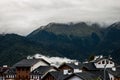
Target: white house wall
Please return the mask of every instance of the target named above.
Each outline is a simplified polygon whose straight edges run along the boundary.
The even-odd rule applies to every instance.
[[[30,80],[40,80],[38,77],[40,76],[38,75],[30,75],[30,79],[31,78]],[[49,70],[42,76],[41,77],[41,78],[45,76],[48,72],[54,71],[58,71],[55,69],[51,69]]]
[[[108,64],[106,62],[107,59],[104,59],[96,63],[94,63],[96,67],[96,68],[104,68],[105,66],[106,65],[106,68],[111,68],[115,66],[114,62],[109,60],[109,59]],[[102,61],[104,61],[106,63],[102,64]],[[112,62],[112,64],[109,63]],[[100,63],[100,64],[99,63]],[[107,65],[106,64],[107,64]]]
[[[55,69],[51,69],[49,70],[42,76],[40,77],[43,78],[48,72],[57,71],[56,69]]]
[[[76,76],[74,76],[69,79],[67,80],[84,80]]]
[[[113,75],[109,73],[109,76],[110,80],[114,80],[115,79]]]
[[[29,76],[31,77],[30,80],[41,80],[41,78],[39,78],[39,75],[35,75],[33,76]]]
[[[32,71],[40,66],[50,66],[48,64],[42,61],[41,61],[37,63],[31,67],[31,71]]]

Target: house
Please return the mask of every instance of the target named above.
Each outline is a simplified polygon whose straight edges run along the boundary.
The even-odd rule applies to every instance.
[[[78,69],[81,70],[82,66],[83,65],[79,62],[74,62],[76,63],[64,63],[61,65],[60,65],[58,69],[63,72],[64,70],[68,70],[72,72],[74,72],[74,69]]]
[[[75,73],[70,75],[63,80],[95,80],[100,79],[101,80],[101,78],[100,77],[88,72],[84,72],[80,73]]]
[[[41,66],[50,66],[50,64],[46,61],[42,59],[24,59],[20,61],[14,65],[13,66],[13,67],[6,72],[6,77],[4,78],[8,79],[12,79],[10,78],[14,79],[15,77],[15,80],[21,80],[19,79],[26,80],[30,80],[30,73],[37,68]]]
[[[63,80],[70,75],[64,75],[63,72],[59,71],[53,71],[48,73],[41,79],[44,80]]]
[[[104,72],[104,70],[101,70],[97,71],[86,71],[89,73],[93,74],[98,78],[100,78],[102,80],[110,80],[109,75],[107,71]]]
[[[12,67],[10,68],[6,71],[5,72],[5,80],[15,80],[16,76],[16,69]]]
[[[53,71],[48,73],[41,79],[44,80],[104,80],[104,71],[85,71],[72,73],[66,72],[57,71]],[[105,72],[106,76],[105,75],[105,80],[110,80],[109,76],[107,72]]]
[[[74,72],[74,70],[77,69],[84,71],[92,71],[99,70],[99,68],[98,70],[94,64],[94,62],[85,63],[81,63],[77,62],[78,63],[64,63],[61,65],[60,65],[58,69],[61,71],[68,70],[72,72],[73,74]]]
[[[10,68],[5,71],[4,74],[6,80],[97,80],[95,79],[101,80],[105,80],[103,79],[110,80],[120,80],[120,68],[119,66],[115,67],[116,65],[116,64],[112,58],[110,57],[96,56],[93,61],[87,62],[89,61],[81,63],[80,62],[64,63],[57,68],[51,65],[46,61],[43,59],[34,59],[28,58],[30,59],[24,59],[20,61],[14,65]]]
[[[88,63],[83,63],[82,66],[82,70],[85,71],[98,71],[100,69],[96,68],[96,65],[95,67],[94,62],[90,62]]]
[[[120,67],[114,67],[111,69],[107,69],[110,79],[111,80],[120,80]]]
[[[0,80],[4,80],[5,78],[5,74],[3,73],[9,69],[9,67],[7,67],[6,65],[2,67],[0,67]]]
[[[108,68],[111,68],[115,66],[115,62],[114,61],[111,57],[101,56],[95,56],[94,60],[90,62],[94,62],[94,64],[96,67],[97,68],[106,68],[104,67]]]
[[[37,68],[30,73],[30,80],[41,80],[41,78],[45,76],[48,72],[54,71],[58,71],[58,69],[56,67],[52,66],[41,66]]]
[[[100,73],[99,72],[93,72],[91,73],[91,72],[86,72],[85,70],[84,72],[72,73],[73,74],[65,73],[60,71],[53,71],[46,74],[42,79],[42,80],[97,80],[98,79],[98,80],[104,80],[104,78],[102,72],[100,72]],[[109,77],[106,78],[106,80],[109,80]],[[98,74],[99,73],[99,74]],[[102,75],[101,75],[102,74]]]

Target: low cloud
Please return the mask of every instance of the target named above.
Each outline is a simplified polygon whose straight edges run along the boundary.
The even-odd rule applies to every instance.
[[[41,58],[47,61],[57,67],[63,63],[67,63],[76,62],[76,60],[72,60],[65,57],[64,58],[60,57],[53,57],[45,56],[40,54],[36,54],[33,56],[28,56],[28,58],[33,58],[40,59]]]

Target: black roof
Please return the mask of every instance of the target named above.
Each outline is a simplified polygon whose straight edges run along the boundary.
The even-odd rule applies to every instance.
[[[20,61],[13,66],[16,67],[30,67],[37,63],[37,62],[42,61],[43,61],[49,65],[50,65],[48,62],[42,59],[24,59]]]
[[[63,80],[67,80],[74,76],[76,76],[84,80],[91,80],[99,78],[95,75],[91,73],[87,72],[82,72],[80,73],[75,73],[70,75]]]
[[[116,71],[114,71],[111,69],[107,69],[108,73],[109,73],[115,76],[116,77],[120,77],[120,67],[116,67]]]
[[[104,80],[104,70],[101,70],[97,71],[90,71],[88,72],[93,74],[97,77],[102,78],[100,79]],[[109,77],[108,73],[109,72],[105,71],[106,76],[106,80],[110,80]]]
[[[30,75],[43,75],[51,69],[56,69],[56,70],[58,69],[52,66],[41,66],[31,72]]]
[[[64,65],[66,65],[74,69],[78,69],[87,68],[89,70],[99,70],[101,69],[97,69],[95,65],[94,66],[94,62],[91,62],[87,63],[80,63],[77,65],[74,64],[76,63],[66,63],[62,64],[59,68]]]
[[[6,75],[15,75],[16,73],[16,68],[13,67],[11,68],[6,71],[5,72]]]
[[[83,63],[83,67],[87,68],[89,70],[100,70],[98,69],[97,69],[95,65],[94,66],[94,62],[90,62],[88,63]]]
[[[63,75],[63,72],[57,71],[53,71],[48,73],[41,79],[44,80],[45,76],[46,78],[48,74],[49,74],[55,78],[57,80],[63,80],[70,75]]]
[[[63,72],[58,71],[54,71],[47,73],[49,74],[55,78],[57,80],[67,80],[74,76],[76,76],[84,80],[91,80],[99,78],[103,80],[104,78],[104,71],[102,70],[100,71],[82,71],[84,72],[70,74],[64,75]],[[106,72],[108,71],[105,72],[106,76],[106,80],[110,80],[109,77],[108,73]],[[45,75],[42,80],[44,80],[45,77],[47,77],[47,75]]]
[[[9,69],[8,67],[0,67],[0,73],[3,73]]]
[[[59,68],[64,65],[66,65],[74,69],[78,69],[82,68],[83,64],[82,63],[78,63],[78,65],[77,65],[74,63],[63,63]]]
[[[101,71],[85,71],[78,73],[71,74],[71,75],[65,78],[65,80],[66,80],[74,76],[80,77],[81,79],[86,80],[95,80],[93,79],[97,80],[95,79],[99,78],[103,80],[104,78],[104,71],[103,70]],[[106,72],[106,80],[110,80],[109,77],[109,76],[106,70],[105,74]]]

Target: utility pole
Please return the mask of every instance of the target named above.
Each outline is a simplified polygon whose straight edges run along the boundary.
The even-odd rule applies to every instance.
[[[107,64],[105,64],[104,69],[104,80],[106,80],[106,68]]]

